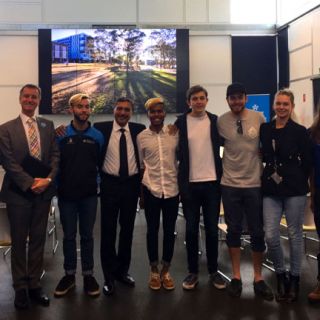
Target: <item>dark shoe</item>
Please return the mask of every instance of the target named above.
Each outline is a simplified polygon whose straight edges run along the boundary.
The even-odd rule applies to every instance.
[[[215,272],[215,273],[210,274],[210,280],[213,286],[217,289],[221,290],[226,288],[226,282],[219,272]]]
[[[300,277],[298,276],[294,276],[290,274],[290,278],[288,294],[287,295],[287,302],[289,302],[290,303],[298,300],[299,290],[299,285]]]
[[[278,302],[282,302],[287,300],[287,294],[289,285],[289,281],[286,273],[279,273],[281,274],[277,274],[277,293],[275,297],[276,301]]]
[[[36,303],[43,306],[49,306],[50,302],[50,300],[46,294],[42,291],[42,288],[36,288],[34,289],[29,289],[29,295],[30,299],[34,301]]]
[[[54,292],[54,296],[57,297],[61,297],[68,293],[71,289],[75,287],[75,275],[65,275],[60,281],[57,286]]]
[[[308,294],[308,301],[311,303],[315,303],[320,302],[320,282],[319,280],[316,286],[312,292]]]
[[[15,291],[15,297],[14,304],[17,309],[27,309],[29,306],[29,301],[27,291],[26,289],[20,289]]]
[[[95,278],[91,275],[85,275],[83,279],[84,285],[84,291],[85,291],[87,295],[94,297],[99,296],[100,294],[99,286]]]
[[[113,279],[106,279],[103,287],[103,291],[104,295],[109,296],[113,294],[115,289],[115,284]]]
[[[273,293],[271,289],[264,281],[265,280],[261,280],[253,283],[255,295],[260,297],[268,301],[272,301],[274,297]]]
[[[234,278],[233,278],[229,284],[227,286],[227,290],[228,294],[232,297],[240,297],[242,292],[242,281],[238,279]]]
[[[182,285],[184,290],[194,290],[198,284],[198,278],[197,274],[190,273],[183,281]]]
[[[133,277],[132,277],[128,274],[121,274],[116,276],[116,280],[130,287],[134,287],[135,285],[135,281]]]

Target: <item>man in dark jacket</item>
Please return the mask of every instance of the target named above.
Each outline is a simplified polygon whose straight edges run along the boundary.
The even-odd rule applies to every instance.
[[[127,98],[119,98],[116,103],[114,109],[114,121],[101,122],[94,125],[104,135],[105,143],[102,153],[101,182],[101,263],[105,280],[103,291],[104,295],[109,295],[113,294],[115,286],[114,281],[115,279],[132,288],[135,284],[134,279],[128,274],[131,258],[131,252],[134,223],[136,214],[137,202],[140,191],[140,169],[138,152],[136,140],[138,134],[145,129],[144,125],[136,123],[129,123],[133,110],[133,102]],[[118,219],[120,227],[118,246],[118,250],[115,249],[116,243]]]
[[[69,101],[70,109],[74,117],[70,124],[65,129],[65,134],[58,138],[61,154],[60,169],[58,183],[58,189],[60,217],[64,233],[63,246],[65,275],[60,281],[54,292],[55,296],[59,297],[65,295],[69,290],[75,286],[75,276],[77,264],[76,242],[77,226],[79,220],[80,243],[82,271],[84,283],[84,291],[90,296],[96,296],[100,293],[98,284],[93,276],[93,268],[94,264],[93,253],[94,240],[93,239],[93,228],[96,220],[97,202],[97,183],[98,171],[100,160],[100,153],[104,141],[102,133],[96,129],[92,127],[88,119],[91,112],[89,97],[84,94],[80,93],[72,96]]]
[[[186,221],[186,242],[188,261],[188,269],[189,273],[182,283],[185,290],[193,290],[198,283],[198,242],[200,215],[201,207],[205,227],[207,263],[208,270],[212,284],[218,289],[224,289],[226,285],[224,279],[219,275],[217,262],[218,256],[218,229],[217,225],[220,211],[220,201],[221,197],[220,182],[222,171],[221,159],[219,154],[220,140],[217,128],[217,116],[206,111],[206,107],[208,102],[208,94],[205,88],[197,85],[190,88],[187,93],[187,102],[190,108],[188,112],[180,116],[175,123],[179,130],[179,139],[178,156],[179,164],[178,181],[181,198],[183,206],[183,210]]]

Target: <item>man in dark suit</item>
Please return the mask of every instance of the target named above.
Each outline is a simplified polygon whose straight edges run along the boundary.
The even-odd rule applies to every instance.
[[[55,141],[54,127],[52,122],[44,119],[34,117],[41,98],[40,88],[31,84],[26,84],[20,91],[21,114],[16,118],[0,126],[0,146],[2,157],[2,164],[6,172],[2,187],[2,193],[3,201],[6,202],[11,234],[12,244],[11,263],[13,282],[13,286],[15,290],[15,306],[21,309],[29,307],[29,298],[35,302],[45,306],[49,306],[49,298],[43,292],[40,285],[40,279],[43,268],[43,257],[46,234],[46,229],[51,200],[56,190],[52,183],[57,171],[59,159],[59,151]],[[26,245],[27,241],[29,246],[26,259]]]
[[[145,129],[145,125],[134,123],[128,123],[133,111],[133,102],[126,98],[121,98],[117,100],[114,109],[114,121],[96,123],[94,126],[103,133],[105,140],[105,145],[102,153],[101,182],[101,263],[105,280],[103,291],[105,295],[111,295],[114,291],[114,279],[132,287],[136,284],[134,280],[128,273],[131,259],[131,250],[134,224],[136,213],[137,202],[140,190],[140,178],[138,152],[136,141],[136,137],[141,131]],[[115,249],[117,233],[117,225],[119,219],[120,228],[118,246],[118,250]]]

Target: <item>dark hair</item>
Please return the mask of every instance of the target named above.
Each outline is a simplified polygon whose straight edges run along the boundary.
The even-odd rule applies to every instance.
[[[40,87],[36,86],[38,85],[30,84],[25,84],[20,90],[19,95],[21,96],[22,93],[25,88],[36,89],[38,91],[39,97],[40,99],[41,97],[41,91]]]
[[[128,102],[131,106],[133,112],[134,103],[133,100],[129,99],[131,98],[123,97],[121,97],[117,99],[115,103],[115,107],[119,102]]]
[[[208,97],[208,93],[206,89],[203,87],[199,85],[195,85],[195,86],[190,87],[187,92],[186,95],[187,101],[190,101],[192,95],[197,94],[195,93],[203,92],[205,93],[206,97]]]
[[[238,94],[242,94],[247,95],[246,90],[243,84],[238,82],[235,82],[231,84],[227,87],[226,95],[227,99],[230,95]]]
[[[310,136],[313,141],[318,144],[320,143],[320,115],[318,112],[318,115],[314,118],[314,122],[312,124],[310,128]],[[320,107],[320,102],[318,106]],[[319,108],[318,109],[319,111]]]

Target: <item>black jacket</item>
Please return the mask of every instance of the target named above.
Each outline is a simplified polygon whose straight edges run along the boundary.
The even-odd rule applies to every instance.
[[[191,110],[188,111],[188,112],[178,117],[175,123],[179,130],[178,156],[179,164],[178,176],[178,180],[179,190],[182,197],[187,196],[189,187],[189,147],[188,143],[187,120],[187,115]],[[216,170],[217,180],[220,181],[222,174],[222,164],[220,154],[220,137],[217,128],[217,121],[218,117],[215,115],[208,112],[207,113],[211,124],[210,128],[211,132],[211,140]]]
[[[260,140],[261,144],[263,161],[265,165],[262,176],[262,193],[266,196],[295,196],[304,195],[309,191],[308,183],[308,179],[311,166],[311,147],[306,128],[296,123],[290,119],[284,128],[280,129],[276,129],[275,124],[275,120],[269,123],[262,124],[260,128]],[[273,180],[271,176],[275,171],[275,164],[278,173],[283,180],[278,184]]]

